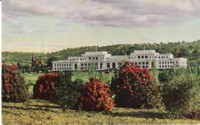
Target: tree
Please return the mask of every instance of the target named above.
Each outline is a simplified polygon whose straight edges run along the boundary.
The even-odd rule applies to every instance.
[[[75,104],[77,103],[77,100],[80,94],[79,94],[78,90],[82,85],[83,87],[82,82],[82,80],[74,80],[76,81],[72,82],[72,73],[68,71],[69,72],[62,72],[59,74],[58,83],[56,89],[56,94],[58,98],[58,103],[61,107],[64,112],[67,109],[71,108],[75,108]]]
[[[133,63],[127,62],[126,62],[115,75],[112,79],[111,85],[111,89],[115,96],[115,102],[117,106],[125,107],[140,108],[160,108],[162,105],[162,100],[160,92],[155,80],[149,70],[145,68],[141,68],[132,64]]]
[[[52,63],[53,61],[57,61],[58,59],[57,58],[53,56],[53,57],[48,58],[47,62],[47,66],[50,68],[52,68]]]
[[[28,86],[25,83],[25,82],[24,78],[23,78],[21,73],[17,67],[17,66],[13,64],[11,65],[2,64],[2,101],[20,102],[23,102],[28,100],[29,98],[28,90]]]

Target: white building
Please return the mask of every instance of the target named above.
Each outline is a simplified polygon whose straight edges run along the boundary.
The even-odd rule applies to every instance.
[[[156,50],[135,50],[133,54],[132,52],[129,57],[128,55],[113,56],[105,51],[95,52],[85,52],[87,53],[81,55],[81,57],[70,57],[66,60],[53,61],[53,71],[63,71],[67,70],[72,71],[80,69],[83,70],[88,70],[90,66],[91,65],[95,65],[95,66],[97,70],[101,70],[118,69],[120,64],[121,64],[126,61],[133,62],[134,64],[144,68],[148,68],[151,69],[151,65],[152,61],[155,61],[158,69],[170,69],[174,67],[178,68],[182,67],[186,68],[187,66],[187,59],[185,58],[174,58],[172,54],[160,54],[156,52],[154,51]]]

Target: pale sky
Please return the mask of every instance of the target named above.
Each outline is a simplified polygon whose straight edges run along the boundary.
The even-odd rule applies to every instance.
[[[120,44],[149,43],[187,41],[189,42],[200,39],[200,0],[3,0],[2,9],[2,51],[21,51],[44,52],[48,52],[55,51],[67,48],[86,46],[99,45],[97,46]]]

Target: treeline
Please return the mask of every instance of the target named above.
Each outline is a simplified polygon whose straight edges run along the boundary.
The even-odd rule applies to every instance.
[[[181,42],[174,42],[162,43],[164,42],[159,43],[155,43],[149,44],[151,43],[135,44],[125,44],[111,45],[99,47],[100,46],[90,46],[73,48],[69,48],[54,52],[48,53],[37,53],[17,52],[3,52],[2,55],[2,61],[5,62],[10,62],[19,63],[22,65],[31,65],[31,58],[33,54],[34,54],[37,59],[42,60],[46,63],[50,57],[54,57],[58,60],[63,60],[70,56],[80,56],[84,53],[88,51],[96,51],[96,47],[98,51],[106,51],[111,54],[114,55],[128,55],[136,50],[140,50],[147,49],[145,50],[152,49],[157,51],[155,52],[164,53],[171,53],[176,57],[184,57],[188,58],[188,64],[193,66],[194,65],[200,65],[200,40],[196,40],[198,41],[188,42],[183,41]]]

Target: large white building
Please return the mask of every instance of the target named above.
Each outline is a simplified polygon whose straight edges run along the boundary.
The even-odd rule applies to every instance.
[[[172,54],[160,54],[156,52],[154,51],[156,50],[135,50],[134,52],[129,55],[122,55],[113,56],[105,51],[93,52],[87,52],[79,57],[70,57],[66,60],[53,61],[53,71],[63,71],[67,70],[71,71],[78,70],[80,69],[85,71],[88,70],[91,65],[95,65],[95,66],[97,70],[101,70],[118,69],[121,64],[126,61],[133,62],[134,64],[144,68],[148,68],[151,69],[151,65],[152,61],[155,61],[158,69],[170,69],[174,67],[178,68],[182,67],[186,68],[187,66],[187,59],[185,58],[174,58]]]

